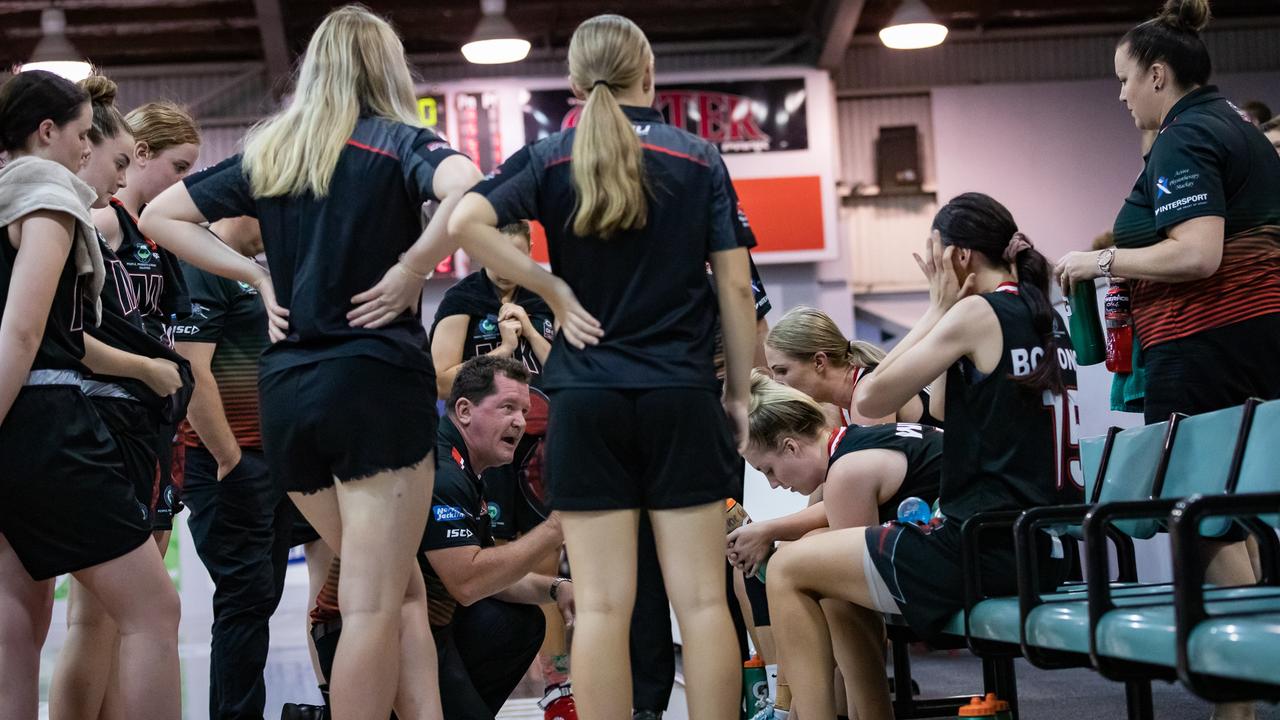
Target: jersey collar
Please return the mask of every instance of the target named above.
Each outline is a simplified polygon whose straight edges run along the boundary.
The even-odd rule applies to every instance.
[[[438,458],[438,462],[453,462],[470,477],[478,481],[478,476],[474,471],[466,444],[460,432],[450,417],[446,415],[441,419],[438,431],[438,435],[442,445],[448,447],[448,458]],[[444,446],[439,449],[444,451]]]
[[[1223,97],[1215,85],[1206,85],[1192,91],[1179,100],[1170,110],[1161,126],[1161,131],[1176,121],[1179,115],[1189,108],[1217,100]]]
[[[633,122],[666,123],[663,115],[657,110],[651,107],[643,107],[622,105],[621,108],[626,117]]]
[[[1015,295],[1020,295],[1020,291],[1017,283],[1013,282],[1001,282],[996,288],[994,292],[999,293],[1007,293]]]

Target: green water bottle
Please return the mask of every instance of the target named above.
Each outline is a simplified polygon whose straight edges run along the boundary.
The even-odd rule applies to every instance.
[[[1069,302],[1070,312],[1069,328],[1071,338],[1076,354],[1077,364],[1083,366],[1093,365],[1103,362],[1106,358],[1106,348],[1098,308],[1094,280],[1079,281],[1073,286]]]
[[[993,707],[983,699],[975,696],[971,698],[970,704],[960,707],[959,712],[959,720],[973,719],[976,720],[994,720],[995,716]]]
[[[748,720],[760,716],[768,710],[768,679],[764,663],[758,655],[753,655],[751,659],[744,663],[742,689],[741,718]]]

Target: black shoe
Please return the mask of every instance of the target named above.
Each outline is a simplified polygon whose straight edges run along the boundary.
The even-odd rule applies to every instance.
[[[662,711],[644,710],[635,710],[633,713],[632,720],[661,720],[663,713]]]
[[[311,705],[307,704],[286,703],[282,708],[281,716],[281,720],[329,720],[329,716],[328,709],[324,706]]]

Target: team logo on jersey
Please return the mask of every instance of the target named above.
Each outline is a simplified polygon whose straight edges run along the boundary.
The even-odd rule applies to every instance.
[[[1165,195],[1171,194],[1171,191],[1168,186],[1168,180],[1166,177],[1162,176],[1156,180],[1157,199],[1161,198]]]
[[[136,247],[135,254],[136,259],[140,262],[149,262],[152,257],[152,251],[144,245]]]
[[[555,332],[554,329],[554,325],[552,321],[548,319],[544,319],[542,333],[548,341],[553,341]]]
[[[434,519],[438,522],[448,522],[461,520],[465,517],[465,513],[459,508],[455,506],[439,505],[435,505],[432,509]]]
[[[195,319],[209,319],[207,314],[208,308],[197,302],[192,302],[191,307],[191,317]]]
[[[486,336],[492,336],[498,334],[497,320],[495,315],[489,315],[480,321],[478,328],[479,332]]]
[[[165,488],[164,499],[165,507],[173,511],[177,506],[174,486],[170,485]]]
[[[496,503],[492,502],[488,502],[484,508],[492,522],[497,522],[501,516],[501,507]]]
[[[242,281],[237,281],[238,285],[242,291],[251,294],[257,294],[256,289],[251,285]]]

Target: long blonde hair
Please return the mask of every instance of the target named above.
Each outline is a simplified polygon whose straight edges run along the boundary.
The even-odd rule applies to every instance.
[[[750,445],[765,449],[777,449],[785,437],[804,438],[815,438],[827,425],[826,417],[821,406],[804,393],[777,382],[758,370],[753,370],[751,380],[748,424]]]
[[[297,196],[309,192],[318,197],[326,197],[340,154],[351,135],[362,111],[381,118],[412,125],[418,124],[413,83],[400,39],[389,23],[361,5],[347,5],[328,14],[311,38],[300,69],[294,94],[287,108],[252,128],[246,137],[243,163],[255,197]]]
[[[885,356],[885,351],[870,343],[846,339],[836,324],[828,315],[812,307],[800,306],[786,313],[770,330],[764,343],[768,346],[797,358],[808,359],[822,351],[836,367],[870,367],[878,364]]]
[[[568,54],[571,81],[588,96],[575,130],[571,166],[573,183],[577,193],[577,207],[572,230],[579,236],[607,238],[619,231],[643,228],[647,221],[647,199],[642,146],[613,92],[637,84],[651,64],[652,52],[645,34],[631,20],[618,15],[604,14],[584,21],[573,33]]]

